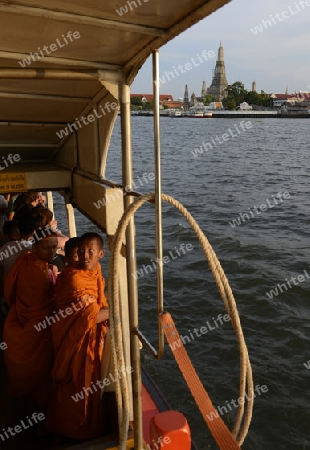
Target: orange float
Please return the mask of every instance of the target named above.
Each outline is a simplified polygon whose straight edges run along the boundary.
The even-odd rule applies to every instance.
[[[152,418],[150,425],[150,445],[146,446],[148,450],[157,450],[161,449],[168,450],[190,450],[191,446],[191,439],[190,430],[186,418],[182,413],[175,411],[167,411],[165,412],[159,413]]]

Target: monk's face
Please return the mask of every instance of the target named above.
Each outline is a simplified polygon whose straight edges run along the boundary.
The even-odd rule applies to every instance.
[[[99,261],[104,255],[104,250],[101,248],[96,239],[86,240],[81,242],[79,246],[78,253],[79,258],[81,267],[85,270],[96,270]]]
[[[76,248],[71,249],[69,256],[65,257],[67,264],[67,265],[74,266],[79,260],[78,251],[78,247],[74,247]]]
[[[55,256],[57,251],[58,243],[57,237],[53,236],[49,236],[39,241],[34,245],[33,246],[33,253],[34,253],[41,259],[47,262],[51,261]]]

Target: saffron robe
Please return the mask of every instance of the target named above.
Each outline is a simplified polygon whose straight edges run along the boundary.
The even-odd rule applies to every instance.
[[[51,315],[53,308],[53,286],[49,274],[48,263],[42,260],[32,253],[25,253],[18,258],[9,272],[4,285],[4,298],[10,308],[4,326],[3,338],[8,347],[4,354],[8,383],[8,392],[13,397],[20,397],[29,395],[42,407],[47,406],[48,391],[51,383],[51,371],[53,360],[53,352],[51,327],[45,325],[40,331],[34,327],[44,321],[45,317]]]
[[[52,327],[55,360],[52,372],[53,384],[53,393],[48,410],[46,427],[52,431],[74,439],[92,439],[105,433],[104,416],[100,399],[100,387],[96,383],[100,378],[100,364],[102,353],[104,336],[106,329],[102,323],[95,323],[100,309],[108,307],[104,292],[104,280],[102,276],[100,263],[96,270],[92,271],[66,266],[57,278],[55,291],[56,309],[59,319]],[[77,393],[81,395],[76,398]]]

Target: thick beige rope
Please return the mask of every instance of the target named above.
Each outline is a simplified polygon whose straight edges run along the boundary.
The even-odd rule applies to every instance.
[[[253,404],[253,386],[252,371],[246,346],[234,297],[226,277],[219,261],[208,240],[194,219],[184,206],[170,196],[162,194],[162,200],[166,201],[177,208],[187,220],[195,232],[201,245],[218,288],[225,307],[228,313],[237,336],[240,352],[240,374],[239,397],[245,398],[246,386],[249,398],[245,415],[244,414],[244,401],[239,405],[235,424],[232,433],[240,445],[243,443],[248,431],[252,416]],[[120,221],[112,243],[108,279],[108,284],[110,315],[111,343],[115,367],[116,371],[124,365],[124,356],[119,305],[118,272],[118,261],[126,229],[130,220],[138,209],[145,203],[150,201],[154,202],[155,193],[149,193],[140,197],[126,209]],[[127,382],[125,376],[116,382],[116,392],[118,404],[120,445],[120,450],[126,450],[126,441],[129,422],[129,410],[130,406]]]

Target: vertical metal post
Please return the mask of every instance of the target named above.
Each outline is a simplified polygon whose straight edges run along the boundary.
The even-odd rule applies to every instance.
[[[47,202],[47,206],[49,210],[53,213],[53,218],[54,216],[54,211],[53,202],[53,198],[52,191],[48,191],[46,192]]]
[[[163,313],[163,266],[162,262],[163,254],[162,231],[162,202],[161,197],[162,193],[161,188],[161,159],[160,136],[159,93],[159,53],[158,49],[153,52],[153,88],[154,110],[154,147],[155,169],[155,200],[156,222],[156,250],[157,272],[157,284],[158,306],[158,314]],[[159,349],[157,357],[159,359],[161,358],[164,341],[164,335],[160,324],[158,321],[158,335],[159,339],[158,348]]]
[[[67,216],[68,230],[69,236],[70,238],[75,237],[77,236],[76,231],[75,217],[74,210],[72,204],[66,201],[66,210]]]
[[[138,304],[137,283],[135,279],[131,274],[136,273],[136,263],[135,232],[134,219],[132,218],[127,228],[126,235],[126,248],[127,268],[128,290],[130,324],[131,342],[131,362],[133,370],[132,378],[134,421],[134,450],[141,450],[143,446],[142,404],[142,385],[140,356],[139,339],[134,330],[138,328]],[[132,159],[130,101],[130,86],[124,83],[120,83],[121,99],[121,117],[122,139],[122,180],[123,186],[128,186],[132,187]],[[124,196],[124,207],[127,208],[133,200],[128,196]]]

